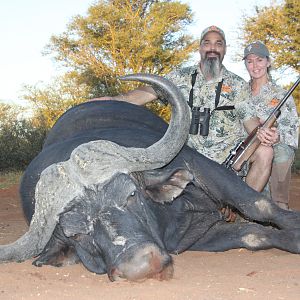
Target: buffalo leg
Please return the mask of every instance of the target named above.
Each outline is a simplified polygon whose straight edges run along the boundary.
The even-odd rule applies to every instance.
[[[255,221],[275,225],[279,228],[284,229],[293,229],[297,228],[300,229],[300,212],[296,211],[290,211],[282,209],[269,199],[261,194],[254,191],[252,192],[248,190],[246,193],[241,193],[237,196],[233,190],[232,193],[233,195],[222,205],[226,205],[228,204],[232,207],[236,208],[243,216],[251,221]]]
[[[213,251],[215,252],[224,251],[237,248],[245,248],[253,251],[273,248],[277,248],[283,250],[294,253],[300,253],[300,232],[298,229],[284,230],[279,230],[272,227],[267,227],[256,223],[238,222],[232,224],[230,223],[222,222],[217,224],[208,231],[205,236],[197,241],[189,250]]]
[[[250,187],[237,176],[227,169],[217,164],[212,165],[213,163],[202,159],[201,164],[198,162],[193,167],[195,171],[194,174],[196,186],[205,191],[210,197],[220,208],[228,206],[236,209],[244,216],[251,221],[255,221],[275,225],[279,228],[286,229],[300,228],[300,212],[284,210],[280,208],[270,199],[257,192]]]

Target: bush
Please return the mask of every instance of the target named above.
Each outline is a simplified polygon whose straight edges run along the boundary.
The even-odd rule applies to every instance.
[[[46,130],[41,127],[35,127],[31,120],[23,120],[19,121],[16,119],[1,125],[0,131],[0,170],[4,171],[17,170],[24,170],[25,168],[36,155],[41,151],[42,147],[46,134]]]
[[[146,107],[161,118],[168,123],[170,123],[169,122],[171,118],[171,107],[168,103],[168,105],[163,104],[158,101],[153,101],[151,102],[146,104]]]

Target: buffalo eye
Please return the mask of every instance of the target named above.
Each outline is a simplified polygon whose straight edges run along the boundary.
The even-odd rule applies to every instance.
[[[127,197],[125,201],[120,207],[122,209],[126,208],[126,207],[134,202],[135,202],[136,198],[136,191],[132,191]]]
[[[127,205],[129,205],[134,202],[136,201],[137,191],[135,190],[130,193],[130,194],[127,198]]]

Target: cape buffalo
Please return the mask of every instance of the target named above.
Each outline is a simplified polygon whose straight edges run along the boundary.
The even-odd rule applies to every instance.
[[[242,247],[253,250],[266,249],[274,247],[294,253],[300,253],[300,212],[281,210],[269,200],[246,185],[241,179],[228,169],[206,158],[184,144],[187,138],[190,121],[188,107],[182,95],[172,83],[158,76],[141,74],[125,76],[126,80],[137,80],[151,84],[162,91],[172,106],[172,118],[169,126],[145,108],[120,101],[99,101],[83,103],[67,111],[57,122],[49,134],[42,151],[28,167],[23,176],[20,189],[24,213],[30,224],[29,230],[14,243],[0,246],[0,262],[21,261],[35,256],[34,265],[41,266],[45,264],[60,266],[81,261],[88,270],[100,274],[107,273],[112,281],[121,278],[136,280],[148,278],[168,279],[172,277],[173,271],[171,254],[191,250],[220,251]],[[232,223],[227,222],[220,210],[226,206],[235,208],[246,220]]]

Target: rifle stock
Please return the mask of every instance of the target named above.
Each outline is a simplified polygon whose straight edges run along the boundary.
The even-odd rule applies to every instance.
[[[232,158],[231,167],[233,169],[236,171],[240,171],[245,163],[246,163],[259,146],[260,142],[258,138],[257,137],[257,133],[260,128],[271,128],[274,124],[276,121],[278,117],[272,116],[272,118],[271,118],[261,126],[256,127],[248,136],[242,143],[240,143],[239,147],[236,151],[236,155]]]
[[[243,166],[249,159],[258,147],[260,145],[260,141],[257,137],[257,133],[260,128],[270,128],[273,126],[280,115],[281,111],[280,110],[283,105],[298,85],[300,81],[300,76],[298,79],[289,90],[284,97],[274,109],[262,126],[257,127],[250,133],[246,139],[238,144],[231,150],[229,155],[223,163],[225,167],[233,169],[235,171],[240,171]]]

